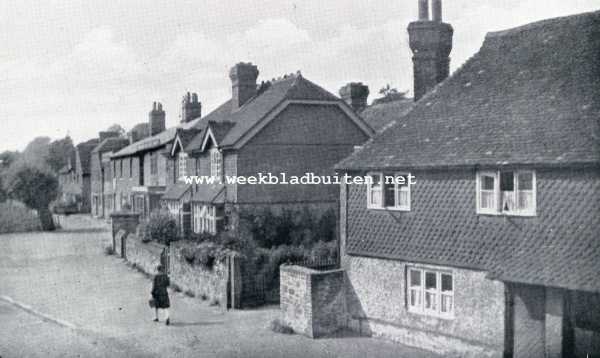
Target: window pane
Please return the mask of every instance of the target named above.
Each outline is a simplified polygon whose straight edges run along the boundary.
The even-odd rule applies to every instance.
[[[417,307],[421,307],[421,291],[417,289],[411,289],[410,292],[410,306]]]
[[[482,176],[481,184],[482,188],[480,189],[485,190],[494,190],[494,177],[490,176]]]
[[[408,207],[409,205],[409,196],[408,191],[402,190],[398,193],[399,197],[399,206],[402,207]],[[405,188],[409,188],[407,187],[402,187]]]
[[[531,191],[519,191],[518,196],[519,211],[520,210],[526,210],[533,209],[533,192]]]
[[[426,289],[436,289],[437,287],[436,273],[430,272],[426,272],[425,277],[425,283]]]
[[[452,276],[448,274],[442,274],[441,276],[441,280],[442,292],[446,292],[451,291],[453,290],[452,283]]]
[[[519,190],[533,190],[533,175],[530,171],[529,173],[519,173],[518,176],[518,184]]]
[[[410,271],[410,286],[414,287],[415,286],[420,287],[421,285],[421,271],[411,270]]]
[[[501,172],[500,177],[500,190],[503,191],[513,191],[514,189],[514,173],[512,172]]]
[[[425,294],[425,309],[432,310],[436,310],[437,308],[437,296],[435,293],[427,292]]]
[[[495,207],[494,192],[492,191],[482,191],[481,194],[480,199],[481,197],[481,202],[480,204],[482,209],[492,209]]]
[[[452,312],[453,300],[453,296],[443,295],[441,297],[441,312],[444,313],[450,313]]]
[[[396,206],[395,193],[395,186],[392,182],[392,184],[384,184],[384,203],[386,207],[394,207]]]

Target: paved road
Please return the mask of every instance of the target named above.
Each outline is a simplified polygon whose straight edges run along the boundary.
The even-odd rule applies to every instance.
[[[88,217],[75,215],[64,222],[65,230],[54,233],[27,233],[0,235],[0,357],[227,357],[433,357],[430,354],[376,339],[352,337],[312,340],[302,336],[277,334],[268,329],[269,322],[277,316],[277,308],[223,312],[197,299],[172,293],[172,326],[152,322],[153,312],[146,306],[151,284],[146,277],[127,266],[119,258],[103,255],[103,249],[111,240],[106,226]]]

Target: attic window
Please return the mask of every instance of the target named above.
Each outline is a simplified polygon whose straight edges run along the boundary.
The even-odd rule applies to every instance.
[[[477,212],[481,214],[507,215],[524,216],[535,216],[536,212],[535,181],[535,171],[519,171],[507,170],[505,171],[477,172]]]
[[[371,178],[371,182],[367,184],[367,207],[371,209],[384,209],[406,211],[410,211],[410,190],[408,174],[402,173],[370,173],[367,175]]]
[[[178,169],[178,176],[179,178],[183,177],[187,175],[187,153],[183,152],[179,152],[178,155],[177,161]]]
[[[216,177],[221,177],[222,173],[222,153],[217,149],[219,148],[213,148],[210,150],[211,170],[211,176]]]

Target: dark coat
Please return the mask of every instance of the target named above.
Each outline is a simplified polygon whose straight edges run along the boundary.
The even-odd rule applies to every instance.
[[[155,276],[154,278],[152,292],[152,296],[155,300],[156,308],[170,308],[170,302],[168,294],[167,287],[169,286],[170,282],[168,275],[162,273]]]

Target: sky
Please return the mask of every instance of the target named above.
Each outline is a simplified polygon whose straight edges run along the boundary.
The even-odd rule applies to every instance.
[[[166,112],[167,128],[179,122],[181,97],[188,91],[197,92],[205,115],[231,96],[231,87],[228,71],[236,62],[253,62],[260,70],[258,82],[301,70],[304,77],[335,93],[347,82],[364,82],[371,90],[370,101],[377,96],[378,89],[388,84],[402,91],[412,90],[412,63],[406,26],[417,18],[417,0],[195,0],[80,0],[0,0],[0,150],[21,150],[36,136],[48,136],[54,139],[70,135],[76,143],[92,138],[116,122],[127,130],[137,123],[146,122],[153,101],[161,101]],[[443,19],[454,26],[454,44],[451,56],[451,70],[455,70],[479,49],[487,32],[505,29],[544,19],[600,9],[600,0],[444,0]]]

